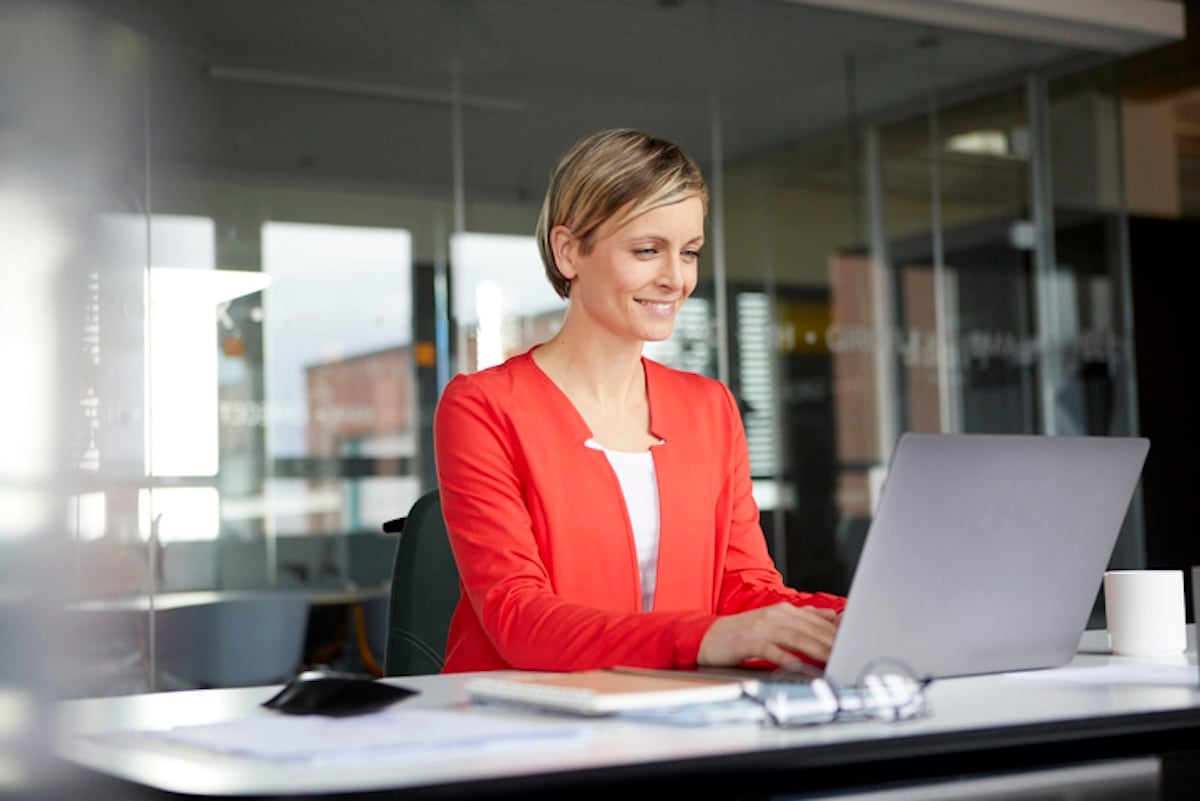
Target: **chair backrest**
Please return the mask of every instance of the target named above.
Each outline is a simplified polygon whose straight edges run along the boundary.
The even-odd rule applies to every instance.
[[[383,672],[390,676],[438,673],[442,668],[450,619],[460,596],[458,570],[449,544],[437,489],[425,494],[415,502],[402,526],[393,567]],[[395,531],[398,520],[384,525],[385,531]]]

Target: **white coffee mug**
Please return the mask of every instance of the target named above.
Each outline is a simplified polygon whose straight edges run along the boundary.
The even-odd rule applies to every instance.
[[[1182,570],[1114,570],[1105,573],[1103,583],[1108,635],[1111,652],[1118,655],[1155,655],[1178,654],[1186,650],[1186,621]]]

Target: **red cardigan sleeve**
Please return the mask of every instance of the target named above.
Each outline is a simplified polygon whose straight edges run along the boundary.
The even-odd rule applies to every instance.
[[[465,595],[476,620],[463,622],[465,629],[478,624],[503,662],[514,668],[542,670],[574,670],[622,664],[657,667],[694,664],[701,640],[716,616],[706,611],[638,612],[614,611],[563,599],[557,592],[540,551],[525,496],[523,465],[510,418],[501,401],[482,390],[476,378],[459,375],[445,389],[436,412],[434,430],[437,469],[445,519]]]

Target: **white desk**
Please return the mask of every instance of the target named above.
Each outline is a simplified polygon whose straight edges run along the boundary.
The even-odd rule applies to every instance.
[[[707,798],[750,792],[799,792],[888,780],[1016,769],[1200,748],[1200,689],[1194,687],[1108,686],[1028,681],[998,675],[937,681],[928,690],[934,713],[930,718],[899,723],[855,722],[784,731],[751,724],[697,728],[680,728],[602,719],[587,723],[591,736],[581,742],[530,752],[526,750],[354,763],[344,767],[275,764],[206,754],[181,754],[103,744],[77,736],[111,731],[152,729],[274,713],[258,707],[276,688],[209,690],[71,701],[60,704],[58,753],[63,759],[92,773],[121,780],[121,798],[177,794],[214,797],[408,797],[548,794],[566,797],[582,788],[604,788],[614,796],[634,789]],[[403,678],[390,681],[421,690],[406,706],[464,706],[463,675]],[[1074,665],[1105,664],[1113,658],[1082,652]],[[490,708],[478,714],[518,714]],[[1101,643],[1084,638],[1085,651]],[[1196,665],[1194,645],[1186,659]]]

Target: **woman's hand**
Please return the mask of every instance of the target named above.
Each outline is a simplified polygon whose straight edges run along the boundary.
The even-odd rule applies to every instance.
[[[822,663],[827,660],[840,616],[835,610],[808,606],[798,607],[786,602],[781,602],[771,606],[719,618],[709,629],[702,640],[697,659],[699,665],[718,666],[735,665],[747,659],[763,659],[781,666],[793,665],[801,661],[796,652]]]

